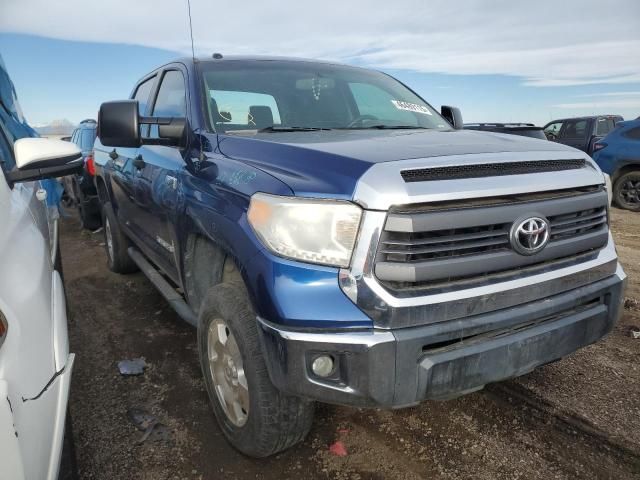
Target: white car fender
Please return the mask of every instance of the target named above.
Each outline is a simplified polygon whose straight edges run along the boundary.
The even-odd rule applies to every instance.
[[[53,323],[53,349],[54,355],[55,371],[58,372],[64,368],[69,356],[69,348],[67,318],[66,302],[63,283],[59,273],[54,270],[52,281],[52,301]]]
[[[10,475],[13,480],[25,480],[24,472],[20,450],[20,446],[13,422],[13,415],[8,393],[8,386],[6,381],[0,379],[0,451],[2,451],[2,466],[0,469],[0,478],[5,478],[4,475]]]

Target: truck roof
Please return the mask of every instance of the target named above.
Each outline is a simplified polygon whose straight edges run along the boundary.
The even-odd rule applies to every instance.
[[[614,118],[614,117],[618,117],[622,118],[622,115],[616,114],[602,114],[600,115],[585,115],[581,116],[571,117],[560,118],[554,119],[548,122],[547,125],[554,122],[571,120],[586,119],[595,119],[603,117]]]
[[[219,57],[209,56],[199,56],[195,58],[196,63],[204,62],[208,62],[243,61],[272,61],[295,62],[322,63],[320,64],[337,65],[353,68],[364,68],[335,61],[298,57],[279,56],[259,55],[226,55]],[[168,64],[177,62],[187,64],[193,64],[195,60],[191,57],[182,57],[166,63]]]

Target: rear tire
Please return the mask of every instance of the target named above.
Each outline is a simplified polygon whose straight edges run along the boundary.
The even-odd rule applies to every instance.
[[[613,189],[613,199],[616,205],[621,208],[636,212],[640,211],[640,170],[625,173],[616,180]]]
[[[135,272],[138,268],[134,261],[129,257],[127,249],[130,245],[130,241],[124,234],[120,228],[119,223],[110,203],[108,202],[102,205],[103,224],[104,228],[105,246],[108,266],[111,271],[123,274]]]
[[[259,341],[256,317],[252,309],[243,282],[234,281],[219,284],[210,289],[203,302],[200,312],[198,330],[198,345],[202,370],[211,405],[220,427],[228,440],[236,449],[249,456],[258,458],[270,456],[286,449],[304,440],[312,424],[314,412],[314,403],[298,397],[286,395],[275,388],[270,380]],[[224,398],[238,398],[237,402],[225,401]],[[224,364],[224,368],[217,368],[219,360]],[[229,346],[230,354],[224,353],[225,346]],[[243,387],[246,392],[237,394]],[[218,340],[224,337],[225,341]]]

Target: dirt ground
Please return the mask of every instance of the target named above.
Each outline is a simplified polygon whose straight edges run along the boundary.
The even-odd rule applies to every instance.
[[[520,379],[489,386],[483,391],[447,402],[428,402],[414,408],[397,411],[366,410],[320,405],[310,434],[304,443],[270,460],[252,460],[241,455],[227,444],[210,410],[197,359],[195,330],[180,320],[142,274],[120,276],[107,271],[102,233],[83,232],[74,218],[62,222],[62,249],[69,307],[71,348],[76,354],[70,406],[81,479],[279,479],[303,476],[307,479],[491,479],[640,478],[640,339],[633,339],[630,330],[640,326],[640,215],[613,209],[613,227],[618,249],[629,279],[625,312],[615,331],[604,340],[554,364],[539,369]],[[141,441],[142,433],[128,420],[127,411],[132,407],[146,409],[168,428],[168,436]],[[145,357],[148,367],[140,377],[123,377],[118,373],[118,360]],[[328,447],[338,439],[344,442],[348,455],[341,457],[331,454]]]

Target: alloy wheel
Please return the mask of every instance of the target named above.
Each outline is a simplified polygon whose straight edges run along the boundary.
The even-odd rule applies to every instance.
[[[241,427],[247,422],[249,411],[249,391],[241,354],[234,336],[224,320],[217,318],[209,324],[207,339],[207,348],[210,373],[219,402],[228,419],[236,426]]]
[[[620,191],[620,195],[625,203],[631,206],[640,206],[640,177],[633,178],[633,177],[626,180],[621,186]]]

